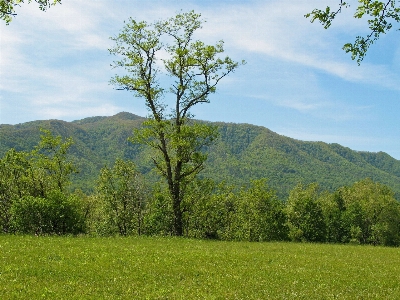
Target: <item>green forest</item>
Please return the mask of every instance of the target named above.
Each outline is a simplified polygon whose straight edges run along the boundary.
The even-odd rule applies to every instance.
[[[396,200],[400,200],[400,162],[385,153],[359,152],[337,144],[329,144],[321,142],[306,142],[279,135],[263,127],[248,124],[214,123],[209,124],[218,128],[219,136],[213,145],[203,150],[209,155],[204,170],[199,174],[200,178],[209,178],[218,183],[224,182],[229,185],[246,186],[250,185],[250,180],[268,178],[268,185],[275,190],[281,200],[286,199],[293,188],[299,183],[308,184],[317,182],[322,190],[332,192],[343,186],[348,186],[358,181],[368,178],[386,185],[395,193]],[[137,169],[150,182],[158,181],[156,173],[152,172],[152,164],[149,149],[127,141],[133,133],[134,128],[138,129],[146,118],[123,112],[110,117],[92,117],[70,122],[55,120],[36,121],[15,125],[0,125],[0,157],[4,156],[9,149],[13,148],[17,151],[31,151],[40,141],[40,128],[50,130],[53,134],[65,138],[72,137],[74,142],[69,149],[69,156],[79,172],[71,175],[70,190],[81,189],[86,195],[94,192],[100,169],[105,166],[112,167],[117,158],[133,161]]]
[[[336,144],[297,141],[253,125],[216,123],[220,138],[205,150],[209,155],[204,172],[187,185],[183,204],[183,235],[192,238],[246,241],[285,241],[349,243],[398,246],[400,242],[400,206],[396,197],[399,162],[386,154],[357,152]],[[140,127],[145,119],[128,113],[121,113],[111,117],[94,117],[72,122],[52,120],[1,126],[0,195],[1,199],[0,224],[2,232],[44,235],[82,234],[106,236],[115,235],[174,235],[172,203],[165,184],[152,169],[149,149],[126,140],[132,135],[132,127]]]

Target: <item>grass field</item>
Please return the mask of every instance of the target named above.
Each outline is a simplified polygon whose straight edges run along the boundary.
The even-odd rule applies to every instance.
[[[289,243],[259,243],[207,241],[173,238],[101,238],[79,237],[44,237],[0,235],[0,299],[400,299],[400,249],[363,246]]]

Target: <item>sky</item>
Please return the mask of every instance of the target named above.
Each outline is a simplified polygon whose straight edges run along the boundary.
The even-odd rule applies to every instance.
[[[224,39],[225,54],[237,61],[246,60],[246,64],[220,82],[215,93],[210,96],[210,103],[200,105],[192,111],[197,119],[259,125],[286,136],[305,141],[322,141],[328,143],[338,143],[354,150],[375,152],[383,151],[400,161],[400,33],[394,30],[383,36],[369,51],[360,67],[341,48],[345,43],[354,41],[356,36],[368,34],[366,20],[354,20],[351,9],[343,11],[334,22],[330,29],[326,30],[318,23],[313,24],[303,16],[315,8],[336,7],[339,0],[265,0],[261,1],[209,0],[156,1],[114,0],[63,0],[61,5],[53,6],[46,12],[41,12],[36,3],[22,4],[16,11],[17,15],[8,27],[0,20],[0,124],[17,124],[35,120],[56,119],[70,121],[92,116],[109,116],[124,111],[143,116],[148,115],[143,99],[133,97],[131,93],[115,89],[109,82],[116,71],[110,65],[115,58],[107,51],[114,45],[110,37],[117,35],[130,17],[136,20],[151,22],[172,17],[182,10],[200,12],[205,22],[203,28],[196,33],[195,38],[211,44]]]

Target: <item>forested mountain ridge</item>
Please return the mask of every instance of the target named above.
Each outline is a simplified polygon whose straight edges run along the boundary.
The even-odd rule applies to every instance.
[[[387,185],[396,193],[396,198],[400,200],[400,162],[383,152],[374,153],[354,151],[338,144],[329,144],[321,142],[306,142],[279,135],[263,127],[246,124],[237,124],[217,122],[211,124],[219,127],[220,136],[216,143],[208,149],[209,157],[204,171],[201,176],[237,185],[247,185],[251,179],[268,178],[270,186],[277,190],[280,197],[286,197],[291,189],[299,182],[305,183],[318,182],[322,189],[333,191],[339,187],[351,184],[367,177]],[[0,157],[11,148],[18,150],[31,150],[40,140],[40,128],[50,129],[54,134],[66,137],[71,136],[75,142],[71,152],[80,172],[73,178],[73,186],[92,191],[100,169],[105,165],[111,166],[116,158],[133,159],[142,173],[148,173],[153,167],[145,149],[138,145],[134,145],[126,139],[132,135],[132,129],[140,126],[144,118],[125,112],[109,117],[92,117],[70,122],[55,120],[36,121],[15,125],[0,125]]]

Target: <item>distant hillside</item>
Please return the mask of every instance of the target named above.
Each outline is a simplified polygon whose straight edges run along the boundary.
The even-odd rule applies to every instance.
[[[318,182],[323,189],[333,190],[341,186],[348,185],[367,177],[390,186],[396,192],[396,196],[400,201],[400,162],[385,153],[358,152],[337,144],[329,144],[321,142],[306,142],[279,135],[263,127],[246,124],[218,123],[210,123],[219,127],[220,137],[216,143],[208,149],[209,157],[206,168],[202,175],[237,185],[247,185],[250,179],[265,177],[269,179],[270,186],[276,189],[281,197],[286,197],[289,191],[299,182],[307,183]],[[40,135],[39,127],[51,129],[53,133],[65,137],[73,136],[75,143],[72,149],[72,154],[81,172],[74,179],[74,186],[88,191],[92,190],[100,169],[105,165],[112,165],[117,157],[134,160],[142,172],[146,174],[153,168],[144,148],[126,141],[132,134],[132,129],[140,126],[144,118],[125,112],[109,117],[92,117],[70,122],[55,120],[36,121],[15,125],[0,125],[0,157],[12,147],[18,150],[30,150],[38,143]]]

